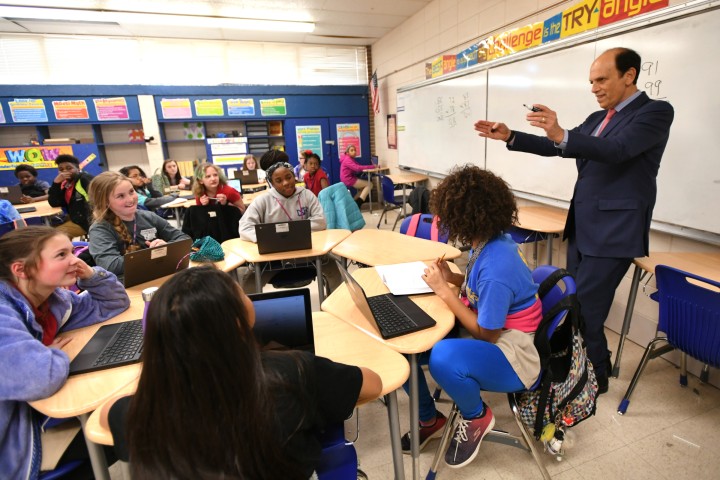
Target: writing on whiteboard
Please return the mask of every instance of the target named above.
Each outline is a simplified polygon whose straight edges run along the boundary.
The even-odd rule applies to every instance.
[[[647,61],[642,63],[641,68],[641,74],[646,74],[648,78],[643,82],[639,82],[649,97],[656,99],[663,100],[668,98],[661,93],[662,80],[659,74],[659,60],[654,61]]]
[[[472,114],[470,103],[470,94],[466,92],[462,94],[462,96],[457,98],[454,96],[439,96],[436,100],[435,107],[436,121],[441,122],[447,121],[448,127],[453,128],[457,125],[458,115],[460,115],[464,118],[469,118]]]

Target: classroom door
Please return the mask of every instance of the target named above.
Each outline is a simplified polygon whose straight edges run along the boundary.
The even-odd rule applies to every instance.
[[[292,164],[297,165],[301,156],[301,152],[305,150],[311,150],[319,155],[322,161],[321,166],[327,173],[331,183],[339,182],[339,160],[337,156],[333,156],[333,152],[330,134],[329,118],[308,118],[306,119],[289,119],[285,121],[286,152],[290,158]]]
[[[363,164],[371,164],[371,159],[369,125],[369,120],[367,116],[362,117],[334,117],[330,119],[331,140],[334,142],[333,153],[338,159],[342,156],[349,145],[355,145],[357,152],[356,162]]]

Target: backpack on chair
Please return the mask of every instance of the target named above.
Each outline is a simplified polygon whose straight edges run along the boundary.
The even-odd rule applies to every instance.
[[[540,356],[541,372],[540,384],[538,389],[517,395],[517,402],[522,420],[533,432],[535,438],[543,441],[549,453],[562,455],[561,449],[566,430],[595,414],[598,386],[592,365],[587,356],[583,337],[584,325],[576,295],[572,294],[564,298],[556,305],[544,314],[534,338],[534,342]],[[545,279],[539,287],[538,294],[541,299],[564,277],[571,274],[565,270],[559,269]],[[547,331],[553,318],[564,309],[568,310],[563,322],[548,339]]]

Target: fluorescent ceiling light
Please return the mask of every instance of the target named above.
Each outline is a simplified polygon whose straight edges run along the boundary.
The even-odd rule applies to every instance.
[[[11,19],[31,19],[111,23],[142,25],[156,25],[198,28],[211,28],[245,30],[291,32],[303,32],[308,33],[314,31],[315,23],[290,21],[202,16],[144,13],[74,9],[22,7],[0,6],[0,17]]]

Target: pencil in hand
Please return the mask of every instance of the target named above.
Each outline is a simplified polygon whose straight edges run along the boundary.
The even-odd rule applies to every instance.
[[[443,254],[436,262],[437,265],[441,265],[444,260],[445,256],[445,253],[443,253]]]

